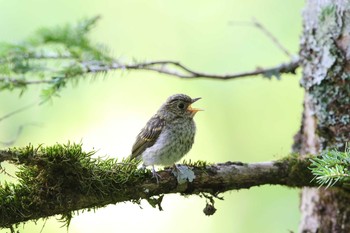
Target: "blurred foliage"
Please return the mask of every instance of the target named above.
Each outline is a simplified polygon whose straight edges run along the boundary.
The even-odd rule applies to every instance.
[[[59,91],[66,86],[67,80],[74,80],[75,83],[82,77],[91,71],[87,65],[104,63],[104,65],[109,64],[112,60],[104,46],[93,44],[88,37],[88,34],[98,21],[98,16],[79,21],[76,25],[68,24],[51,28],[43,28],[39,30],[30,38],[18,44],[4,43],[0,43],[0,90],[7,90],[20,89],[22,94],[29,85],[43,83],[48,85],[42,91],[43,100],[48,100],[53,96],[58,95]]]

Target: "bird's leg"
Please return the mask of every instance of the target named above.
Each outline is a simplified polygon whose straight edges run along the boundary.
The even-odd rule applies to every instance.
[[[157,185],[159,183],[159,179],[162,177],[155,171],[154,165],[152,165],[152,172],[153,178],[155,178],[157,182]]]

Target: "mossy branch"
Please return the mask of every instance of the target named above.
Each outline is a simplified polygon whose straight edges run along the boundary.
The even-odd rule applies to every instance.
[[[294,155],[275,161],[248,164],[237,162],[229,162],[208,165],[204,162],[189,162],[185,164],[194,172],[195,177],[192,182],[178,183],[170,168],[158,172],[161,177],[159,184],[153,179],[150,171],[137,168],[139,161],[132,161],[124,160],[119,162],[114,159],[105,159],[93,158],[94,151],[84,152],[80,144],[69,144],[63,145],[59,144],[47,147],[42,146],[36,147],[30,145],[24,148],[12,148],[0,151],[0,162],[8,161],[17,165],[19,169],[16,173],[19,183],[2,183],[0,189],[0,227],[7,227],[24,221],[37,219],[59,214],[65,217],[72,216],[72,211],[102,207],[109,204],[128,201],[139,203],[141,199],[153,201],[155,196],[172,193],[177,193],[185,195],[208,193],[215,196],[226,191],[243,189],[266,184],[282,185],[292,187],[317,186],[316,182],[311,182],[312,175],[309,169],[310,163],[309,159],[301,159]]]

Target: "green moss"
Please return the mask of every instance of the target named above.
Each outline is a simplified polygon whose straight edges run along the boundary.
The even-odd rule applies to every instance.
[[[42,146],[35,147],[31,145],[23,148],[14,148],[7,151],[13,155],[12,162],[19,165],[19,171],[15,174],[18,178],[19,184],[13,184],[3,183],[0,189],[0,227],[8,226],[21,220],[25,221],[29,219],[37,219],[41,217],[45,217],[59,213],[65,216],[71,216],[73,210],[88,208],[97,208],[109,203],[122,201],[125,196],[134,196],[130,193],[139,191],[132,188],[134,184],[139,183],[141,179],[149,178],[149,174],[143,170],[137,169],[139,161],[136,160],[130,161],[126,159],[119,162],[115,159],[101,159],[92,157],[95,153],[94,151],[84,152],[81,144],[68,143],[64,145],[58,144],[46,147]],[[137,202],[139,197],[134,200]],[[107,200],[102,203],[101,200]]]
[[[191,166],[199,168],[204,168],[210,165],[211,165],[213,164],[209,163],[206,161],[201,160],[195,161],[187,160],[189,161],[184,160],[183,163],[184,165]]]
[[[294,153],[291,154],[275,162],[275,166],[282,167],[281,171],[285,171],[285,173],[289,175],[288,176],[286,180],[287,184],[292,187],[297,185],[295,184],[299,184],[302,183],[306,184],[310,183],[310,186],[312,186],[312,181],[313,177],[309,171],[309,167],[311,163],[305,163],[305,158],[313,157],[313,155],[307,155],[303,158],[304,159],[300,158],[300,154]]]

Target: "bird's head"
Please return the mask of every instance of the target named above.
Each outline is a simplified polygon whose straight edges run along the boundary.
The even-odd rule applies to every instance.
[[[195,98],[193,99],[188,96],[184,94],[176,94],[171,96],[166,100],[166,101],[161,108],[161,112],[165,112],[174,117],[180,117],[193,118],[194,116],[198,111],[203,111],[200,109],[194,108],[190,105],[202,98]]]

